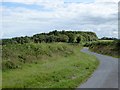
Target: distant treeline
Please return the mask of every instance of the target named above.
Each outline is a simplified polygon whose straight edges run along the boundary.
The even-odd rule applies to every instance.
[[[99,40],[116,40],[118,39],[113,37],[111,38],[107,37],[103,37]]]
[[[9,39],[2,39],[2,45],[11,44],[21,44],[33,42],[34,43],[40,43],[44,42],[47,43],[56,42],[60,42],[75,43],[81,43],[90,41],[94,41],[98,40],[98,39],[97,35],[93,32],[89,32],[75,31],[66,31],[62,30],[64,31],[58,31],[57,30],[47,33],[42,33],[34,35],[31,37],[26,36],[24,37],[17,37]]]

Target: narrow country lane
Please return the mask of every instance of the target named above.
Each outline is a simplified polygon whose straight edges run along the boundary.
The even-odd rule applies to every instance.
[[[92,52],[89,51],[88,48],[83,48],[82,51],[83,52],[88,54],[95,55],[100,62],[100,64],[97,69],[87,81],[78,87],[79,88],[118,88],[118,58],[114,58],[109,56],[99,54]]]

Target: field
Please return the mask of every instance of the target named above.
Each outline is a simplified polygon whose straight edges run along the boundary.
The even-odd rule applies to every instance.
[[[75,88],[81,84],[83,82],[88,79],[93,72],[97,67],[99,63],[96,57],[80,52],[80,49],[82,49],[82,47],[78,45],[69,44],[65,43],[54,43],[46,44],[48,43],[35,44],[31,43],[33,44],[27,44],[19,45],[21,44],[13,45],[3,46],[3,71],[2,76],[3,74],[2,87],[5,88]]]
[[[97,40],[100,42],[113,42],[115,40]]]

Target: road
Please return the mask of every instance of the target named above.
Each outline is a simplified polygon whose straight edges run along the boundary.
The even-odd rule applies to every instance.
[[[89,54],[95,55],[100,62],[100,64],[97,69],[87,81],[78,87],[79,88],[118,88],[118,58],[114,58],[109,56],[99,54],[92,52],[89,51],[88,48],[84,48],[83,50],[82,48],[82,52]]]

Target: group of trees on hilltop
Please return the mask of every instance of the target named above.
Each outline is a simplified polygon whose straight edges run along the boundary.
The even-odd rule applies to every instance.
[[[48,43],[53,42],[68,42],[69,37],[66,35],[34,35],[32,38],[33,42],[38,43],[44,42]]]
[[[62,30],[64,31],[58,31],[57,30],[47,33],[43,33],[34,35],[31,37],[26,36],[24,37],[17,37],[10,39],[3,39],[2,42],[3,45],[10,44],[14,44],[18,43],[21,44],[33,42],[36,43],[40,43],[44,42],[48,43],[55,42],[61,42],[76,43],[80,43],[84,42],[93,41],[97,40],[98,38],[94,32],[88,32],[74,31],[66,31]]]

